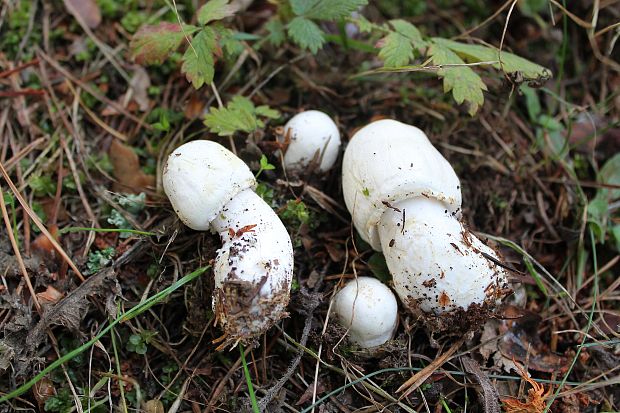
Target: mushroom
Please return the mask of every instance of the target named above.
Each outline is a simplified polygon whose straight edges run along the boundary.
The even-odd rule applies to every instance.
[[[213,304],[216,319],[222,326],[224,333],[220,349],[230,344],[236,345],[240,341],[247,343],[270,328],[273,324],[286,315],[285,310],[289,300],[293,266],[293,250],[288,232],[272,208],[253,191],[256,181],[248,166],[230,151],[217,143],[198,139],[180,146],[169,156],[163,172],[163,184],[165,192],[180,220],[189,227],[196,230],[211,230],[219,233],[223,245],[218,251],[213,268],[215,281]]]
[[[345,202],[352,216],[354,225],[361,237],[371,245],[374,250],[383,252],[389,270],[392,275],[395,290],[407,308],[415,314],[421,315],[432,331],[458,330],[467,331],[481,324],[507,292],[507,274],[500,264],[499,255],[470,232],[460,220],[461,202],[460,182],[450,164],[432,145],[425,134],[418,128],[393,120],[378,120],[360,129],[352,138],[344,154],[342,174],[342,182]]]
[[[398,320],[397,311],[397,301],[391,290],[385,285],[375,278],[361,276],[348,282],[334,297],[333,309],[339,324],[348,329],[349,340],[362,348],[373,348],[383,344],[392,338],[396,329]]]
[[[332,168],[338,157],[341,140],[338,128],[332,119],[325,113],[315,110],[308,110],[293,116],[284,127],[284,133],[277,138],[282,143],[286,144],[284,159],[284,164],[287,169],[295,173],[299,173],[315,163],[320,172],[325,172]]]

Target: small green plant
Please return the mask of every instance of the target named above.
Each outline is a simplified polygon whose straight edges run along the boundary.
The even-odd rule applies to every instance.
[[[88,257],[86,274],[90,275],[96,273],[109,264],[112,260],[116,253],[115,248],[109,247],[102,250],[95,251],[90,253]]]
[[[618,204],[620,197],[620,189],[610,189],[603,187],[598,189],[596,195],[588,204],[588,222],[592,230],[597,241],[603,244],[608,237],[611,240],[615,249],[620,252],[620,221],[617,213],[618,209],[612,207],[612,204]],[[620,185],[620,153],[616,154],[605,163],[598,173],[598,182],[609,185]],[[616,214],[612,213],[615,209]]]
[[[274,170],[276,167],[268,161],[267,157],[263,154],[260,159],[260,165],[259,169],[255,175],[256,178],[258,178],[260,174],[264,171],[269,170]]]
[[[211,108],[209,113],[205,116],[204,122],[211,132],[216,133],[220,136],[230,136],[238,131],[250,133],[265,126],[265,122],[258,117],[272,119],[276,119],[280,117],[280,113],[276,110],[270,108],[269,106],[263,105],[256,107],[251,100],[245,97],[237,95],[233,97],[226,107],[220,108]]]
[[[63,388],[54,395],[50,397],[45,401],[44,408],[46,412],[51,412],[64,413],[68,412],[72,410],[74,406],[74,402],[73,398],[71,394],[67,388]]]
[[[146,194],[142,192],[143,193],[137,194],[123,194],[118,197],[118,201],[119,205],[123,207],[126,211],[134,215],[140,213],[144,209],[146,200]]]
[[[130,336],[126,346],[127,350],[142,355],[146,354],[149,345],[158,332],[146,330],[142,330],[139,334],[133,334]]]
[[[28,186],[33,190],[35,196],[53,196],[56,190],[56,182],[54,182],[50,176],[46,175],[33,176],[28,182]]]
[[[200,8],[197,12],[197,19],[199,26],[167,22],[161,22],[156,25],[145,25],[140,28],[133,37],[130,44],[130,49],[133,57],[139,64],[155,64],[163,62],[170,54],[180,47],[184,40],[188,40],[189,44],[182,58],[182,65],[181,70],[196,89],[206,84],[211,84],[214,76],[214,67],[216,59],[223,56],[223,47],[229,49],[234,48],[233,32],[217,22],[236,13],[236,7],[230,4],[228,0],[211,0]]]
[[[311,222],[311,217],[310,212],[303,201],[299,200],[289,200],[284,207],[280,214],[281,219],[286,222],[293,225],[298,226],[305,224],[309,225]]]

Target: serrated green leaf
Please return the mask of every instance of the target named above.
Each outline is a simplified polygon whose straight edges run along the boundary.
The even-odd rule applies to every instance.
[[[206,115],[204,123],[208,127],[210,131],[216,133],[220,136],[226,136],[233,135],[235,132],[240,131],[249,133],[254,131],[259,128],[264,127],[264,122],[260,120],[257,116],[275,118],[279,117],[279,112],[266,106],[259,106],[257,109],[252,102],[247,98],[237,95],[231,101],[225,108],[211,108],[210,113]]]
[[[449,49],[461,56],[470,62],[494,62],[493,67],[500,69],[508,73],[521,73],[524,81],[543,81],[551,77],[552,73],[549,69],[506,51],[501,51],[501,67],[499,63],[500,59],[499,50],[494,48],[480,45],[465,44],[442,38],[433,38],[432,41],[436,44],[440,44],[444,47]]]
[[[379,56],[384,62],[384,67],[397,67],[406,65],[414,56],[414,50],[423,48],[427,46],[427,42],[424,41],[418,29],[410,23],[399,19],[389,21],[393,29],[382,41],[381,48],[379,52]]]
[[[361,15],[357,18],[356,22],[361,33],[371,33],[374,28],[374,24],[372,23],[368,20],[362,15]]]
[[[280,117],[280,112],[274,109],[273,109],[266,105],[262,105],[257,107],[256,108],[256,114],[265,117],[272,119],[276,119]]]
[[[310,4],[306,7],[306,11],[302,15],[308,18],[324,20],[334,20],[350,16],[351,13],[357,10],[361,7],[367,5],[368,1],[366,0],[321,0],[317,1],[306,1]]]
[[[265,26],[268,32],[267,41],[275,46],[280,46],[285,40],[285,36],[284,27],[282,23],[279,19],[274,18],[267,22]]]
[[[220,20],[233,15],[238,11],[238,6],[229,4],[229,0],[210,0],[199,9],[197,13],[197,20],[201,25],[205,25],[212,21]]]
[[[183,57],[183,63],[181,70],[186,76],[187,80],[191,82],[196,90],[206,83],[209,84],[213,81],[214,73],[214,55],[221,55],[221,50],[218,45],[215,32],[209,27],[205,27],[192,39],[191,46],[188,47]]]
[[[465,66],[465,62],[453,51],[439,43],[433,42],[429,49],[429,54],[434,64],[442,67],[437,71],[438,76],[442,77],[444,85],[444,92],[448,92],[452,90],[453,97],[458,104],[465,102],[469,102],[469,113],[473,116],[484,101],[483,91],[488,89],[478,74],[475,73],[469,66]],[[452,65],[464,65],[462,66],[450,66]]]
[[[411,42],[408,38],[397,32],[392,32],[382,39],[378,57],[384,61],[384,66],[389,67],[397,67],[406,65],[413,57],[413,46]]]
[[[299,16],[305,15],[308,11],[316,5],[320,0],[290,0],[290,3],[293,13]]]
[[[410,23],[406,21],[399,19],[389,21],[390,25],[394,28],[395,31],[409,39],[413,45],[417,49],[421,49],[427,46],[427,42],[423,40],[422,36],[420,32],[417,27]]]
[[[179,47],[185,36],[193,34],[199,28],[189,25],[184,25],[182,30],[181,25],[174,23],[162,22],[157,25],[144,25],[134,34],[129,45],[131,56],[138,64],[154,64],[161,63],[171,53]]]
[[[295,17],[288,25],[288,33],[292,40],[301,47],[309,50],[314,54],[321,48],[325,40],[323,31],[319,27],[317,24],[310,20],[303,17]]]

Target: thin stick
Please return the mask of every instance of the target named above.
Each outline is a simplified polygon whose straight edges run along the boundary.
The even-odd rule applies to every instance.
[[[86,280],[82,274],[60,245],[49,232],[19,192],[4,167],[4,166],[0,160],[0,172],[24,210],[50,242],[59,254],[67,263],[81,281]]]
[[[38,313],[41,313],[41,307],[38,301],[32,284],[30,278],[26,269],[18,246],[14,235],[8,213],[4,202],[0,201],[0,207],[2,211],[3,218],[6,226],[8,235],[17,260],[18,264],[28,288]],[[4,200],[3,192],[0,187],[0,200]]]

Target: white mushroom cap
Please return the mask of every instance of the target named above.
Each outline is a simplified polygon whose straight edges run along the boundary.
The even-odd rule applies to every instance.
[[[282,143],[288,135],[291,139],[284,156],[284,163],[287,169],[298,171],[307,168],[316,155],[319,171],[324,172],[332,168],[337,159],[341,142],[340,134],[336,124],[327,114],[316,110],[308,110],[293,116],[284,127],[284,135],[279,138]]]
[[[391,290],[377,279],[370,277],[359,277],[348,282],[334,297],[333,309],[340,324],[348,330],[349,340],[363,348],[375,347],[383,344],[392,338],[397,326],[397,301]]]
[[[170,155],[164,168],[163,177],[163,187],[175,211],[183,223],[194,230],[207,230],[211,222],[228,202],[237,194],[247,188],[253,188],[256,184],[254,176],[247,165],[231,152],[216,142],[204,140],[197,140],[185,144],[179,147]]]
[[[344,154],[342,173],[344,199],[353,219],[353,223],[363,239],[371,244],[375,250],[382,250],[377,231],[377,225],[383,213],[389,208],[385,202],[393,204],[405,199],[421,196],[435,198],[444,203],[449,212],[456,213],[460,210],[461,202],[460,182],[453,169],[443,156],[434,148],[424,133],[418,128],[393,120],[378,120],[360,129],[351,139]]]

